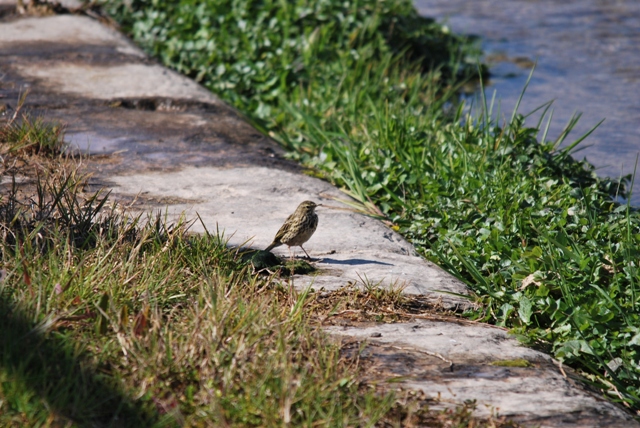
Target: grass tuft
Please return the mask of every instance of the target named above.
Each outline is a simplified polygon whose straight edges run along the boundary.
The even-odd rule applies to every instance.
[[[63,138],[64,132],[64,128],[62,125],[49,122],[40,117],[33,117],[22,111],[28,92],[25,92],[18,102],[17,108],[9,119],[5,120],[3,124],[0,120],[0,155],[4,156],[8,155],[12,157],[36,155],[49,156],[53,156],[62,154],[66,146]],[[7,164],[6,159],[3,163]]]

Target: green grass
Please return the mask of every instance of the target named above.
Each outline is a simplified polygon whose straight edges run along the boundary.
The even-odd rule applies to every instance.
[[[573,160],[569,155],[581,138],[561,149],[562,139],[548,142],[542,121],[531,128],[516,111],[504,121],[482,100],[481,117],[468,117],[454,90],[461,79],[473,74],[476,52],[467,40],[448,33],[442,25],[418,17],[409,1],[257,1],[147,2],[108,1],[105,5],[137,42],[168,65],[196,79],[245,112],[256,125],[290,150],[291,157],[319,170],[326,178],[341,186],[374,212],[373,205],[426,256],[459,277],[481,296],[485,310],[475,317],[511,327],[523,340],[550,350],[557,358],[583,371],[594,384],[612,397],[640,410],[640,367],[637,360],[640,341],[638,253],[640,216],[633,208],[613,202],[616,198],[628,198],[629,177],[622,181],[598,178],[590,164]]]
[[[375,303],[407,302],[407,298],[373,288],[353,299],[347,293],[331,296],[292,292],[286,278],[253,274],[254,268],[218,234],[189,235],[184,221],[168,225],[162,216],[130,217],[109,204],[105,194],[84,194],[85,180],[73,160],[47,151],[34,158],[33,152],[8,151],[2,176],[15,178],[0,188],[0,259],[0,427],[40,426],[45,427],[95,426],[102,427],[227,426],[399,426],[404,423],[438,427],[493,426],[515,426],[504,419],[479,420],[472,416],[473,405],[468,404],[442,412],[428,410],[429,400],[416,394],[390,393],[380,378],[378,387],[361,381],[361,360],[358,354],[346,355],[339,341],[327,337],[319,328],[318,315],[359,299],[375,312]],[[45,139],[64,137],[43,120]],[[29,134],[35,122],[25,115],[22,124]],[[3,139],[1,148],[12,147],[22,134],[15,140]],[[33,163],[17,168],[25,159]],[[32,179],[16,181],[16,175]],[[12,120],[1,126],[16,126]]]
[[[289,91],[306,90],[311,83],[322,80],[318,86],[323,92],[340,85],[345,70],[357,65],[375,64],[400,52],[414,58],[422,70],[439,66],[438,76],[449,82],[477,72],[471,55],[477,51],[462,37],[450,34],[440,25],[416,14],[410,1],[295,1],[271,0],[259,1],[227,1],[131,2],[104,2],[104,7],[119,19],[143,47],[179,71],[203,83],[235,105],[251,113],[252,117],[270,127],[282,124],[285,118],[280,111]]]
[[[65,144],[62,137],[64,132],[64,127],[59,124],[53,123],[46,121],[41,117],[32,117],[23,113],[22,110],[28,92],[25,92],[18,101],[16,109],[11,116],[0,128],[0,142],[2,150],[2,154],[7,154],[12,157],[18,155],[39,155],[48,156],[61,154],[65,148]]]

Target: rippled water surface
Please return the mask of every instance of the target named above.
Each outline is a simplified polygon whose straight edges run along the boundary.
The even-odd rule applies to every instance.
[[[447,22],[454,32],[482,36],[484,50],[493,75],[486,92],[489,98],[495,89],[503,112],[511,112],[528,76],[532,63],[537,60],[537,66],[519,111],[526,114],[545,102],[554,100],[554,116],[548,137],[556,138],[574,112],[583,112],[582,118],[570,137],[576,138],[604,118],[605,122],[582,144],[583,150],[574,155],[579,158],[585,157],[597,167],[600,175],[618,176],[622,173],[632,173],[640,147],[640,0],[418,0],[415,4],[421,14]],[[640,183],[633,198],[636,205],[640,202]],[[526,123],[533,126],[537,121],[532,119]]]

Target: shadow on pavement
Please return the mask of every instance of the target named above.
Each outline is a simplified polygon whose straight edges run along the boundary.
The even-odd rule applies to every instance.
[[[389,263],[382,262],[374,260],[360,259],[355,259],[339,260],[328,258],[322,258],[323,263],[331,264],[348,265],[359,265],[374,264],[379,265],[394,266],[393,264]]]

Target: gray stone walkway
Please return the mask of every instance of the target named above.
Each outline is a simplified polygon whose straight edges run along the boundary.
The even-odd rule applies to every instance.
[[[209,230],[221,229],[234,245],[244,244],[262,249],[267,246],[282,222],[303,199],[342,207],[347,197],[328,183],[302,174],[300,167],[284,159],[282,149],[250,126],[239,113],[197,84],[157,64],[116,31],[86,16],[61,15],[46,17],[4,17],[0,22],[0,103],[15,105],[20,93],[30,90],[27,103],[31,110],[68,125],[67,140],[77,149],[91,155],[85,165],[93,175],[91,186],[112,189],[114,196],[128,202],[137,198],[136,208],[144,210],[165,210],[174,218],[185,212],[190,219],[199,214]],[[489,326],[418,320],[414,322],[366,327],[328,327],[332,334],[372,344],[365,351],[380,371],[405,377],[404,386],[423,390],[428,396],[441,396],[443,404],[455,404],[471,399],[477,400],[479,414],[499,413],[534,426],[565,427],[624,427],[639,426],[626,411],[582,387],[578,378],[545,354],[521,346],[502,330]],[[465,285],[438,267],[416,256],[412,246],[377,220],[348,211],[319,209],[320,224],[316,233],[305,247],[315,259],[323,274],[316,277],[297,276],[296,285],[335,289],[362,278],[374,283],[406,286],[405,292],[427,296],[449,306],[467,306],[469,301],[439,291],[468,294]],[[504,367],[499,361],[527,359],[529,367]],[[2,0],[0,12],[10,10],[12,3]],[[286,246],[274,251],[287,255]],[[203,231],[197,222],[192,230]]]

